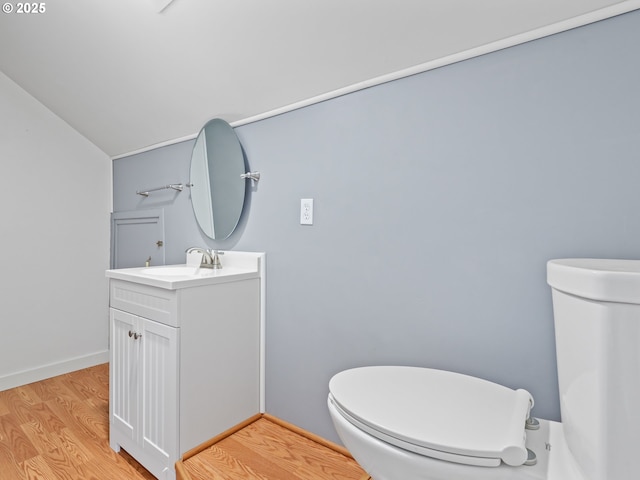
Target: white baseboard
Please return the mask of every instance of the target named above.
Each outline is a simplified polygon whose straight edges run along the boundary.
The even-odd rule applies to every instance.
[[[67,373],[105,363],[109,362],[109,350],[99,352],[81,357],[78,357],[47,365],[6,375],[0,377],[0,391],[2,391],[42,380]]]

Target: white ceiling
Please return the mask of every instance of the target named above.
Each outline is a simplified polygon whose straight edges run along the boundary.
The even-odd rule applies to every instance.
[[[234,122],[342,88],[616,4],[632,4],[638,9],[636,0],[176,0],[158,12],[169,0],[46,0],[44,14],[0,14],[0,70],[109,155],[114,156],[195,134],[208,119],[219,117]]]

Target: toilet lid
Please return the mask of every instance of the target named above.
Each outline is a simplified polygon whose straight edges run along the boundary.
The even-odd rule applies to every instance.
[[[497,466],[501,461],[509,465],[522,465],[527,458],[525,443],[525,423],[533,403],[531,395],[525,390],[515,390],[478,378],[446,371],[416,367],[376,366],[351,369],[336,374],[329,383],[330,399],[348,421],[372,435],[400,447],[428,456],[470,465]]]

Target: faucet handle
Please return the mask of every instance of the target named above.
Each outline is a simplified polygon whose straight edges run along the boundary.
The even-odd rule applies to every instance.
[[[219,255],[224,255],[224,251],[216,250],[217,249],[213,249],[209,251],[212,259],[212,268],[217,269],[219,269],[223,268],[221,263],[220,260]]]

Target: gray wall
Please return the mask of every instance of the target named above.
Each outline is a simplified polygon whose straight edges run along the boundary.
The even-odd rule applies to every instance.
[[[549,288],[545,281],[545,263],[550,258],[573,256],[640,258],[640,147],[640,11],[331,100],[236,129],[252,169],[263,174],[258,187],[249,194],[249,205],[238,232],[225,242],[206,241],[196,227],[186,192],[166,202],[136,198],[135,189],[187,179],[192,141],[114,161],[114,209],[164,206],[168,263],[183,263],[183,249],[193,244],[267,252],[267,411],[332,440],[337,440],[326,410],[327,383],[333,374],[348,367],[370,364],[409,364],[451,369],[532,391],[538,416],[559,419],[553,322]],[[315,198],[315,225],[299,226],[299,199]]]

